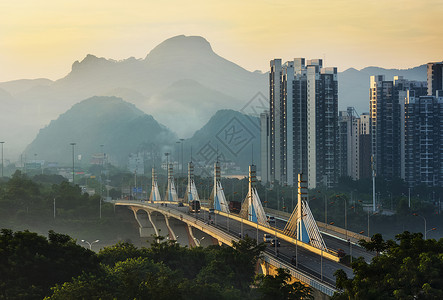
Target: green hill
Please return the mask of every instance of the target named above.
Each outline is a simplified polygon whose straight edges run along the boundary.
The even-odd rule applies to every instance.
[[[77,104],[53,121],[46,127],[41,129],[34,141],[26,148],[25,153],[29,161],[36,153],[39,160],[54,161],[64,164],[72,163],[72,149],[69,143],[76,143],[75,150],[76,156],[81,155],[81,163],[89,164],[92,154],[101,152],[100,145],[104,145],[104,150],[114,164],[122,165],[126,164],[128,154],[139,151],[148,145],[166,145],[178,139],[168,128],[160,124],[151,116],[146,114],[131,104],[115,97],[92,97]]]

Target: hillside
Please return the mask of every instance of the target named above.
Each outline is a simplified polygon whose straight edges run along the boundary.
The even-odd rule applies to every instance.
[[[100,152],[100,145],[105,145],[105,151],[113,162],[122,165],[126,164],[128,154],[139,150],[153,143],[165,145],[177,139],[174,133],[164,126],[160,124],[151,116],[144,113],[133,105],[115,97],[92,97],[75,105],[56,120],[51,122],[47,127],[41,129],[34,141],[26,148],[25,153],[29,156],[36,153],[40,159],[68,164],[72,161],[72,149],[69,143],[76,143],[75,150],[76,155],[81,155],[81,161],[88,164],[92,154]]]
[[[257,121],[255,117],[248,116],[233,110],[221,110],[212,116],[208,122],[189,139],[185,141],[185,161],[190,159],[190,147],[192,144],[192,157],[194,162],[198,165],[206,165],[212,167],[217,155],[217,149],[220,162],[227,162],[232,161],[242,168],[242,173],[247,174],[248,167],[252,162],[252,150],[254,154],[253,160],[256,165],[260,165],[260,157],[259,152],[260,148],[260,130],[257,126]]]

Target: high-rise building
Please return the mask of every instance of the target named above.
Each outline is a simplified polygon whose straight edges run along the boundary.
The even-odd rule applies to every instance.
[[[369,113],[362,113],[360,116],[359,139],[359,179],[371,177],[372,173],[371,164],[371,144],[370,117]]]
[[[404,116],[404,101],[407,91],[415,92],[415,96],[424,95],[426,90],[426,82],[421,82],[409,81],[399,76],[395,76],[393,81],[386,81],[383,75],[378,75],[370,77],[370,107],[371,129],[371,148],[374,161],[374,165],[377,176],[382,176],[389,180],[402,177],[402,154],[404,151],[402,148],[402,143]]]
[[[408,93],[405,103],[405,128],[404,145],[405,149],[404,164],[405,181],[411,185],[424,184],[431,186],[443,186],[443,92],[437,91],[435,96],[427,96],[415,97],[412,93]]]
[[[360,118],[353,107],[348,107],[346,111],[339,112],[339,146],[340,148],[339,153],[340,176],[348,176],[357,181],[360,177]]]
[[[269,111],[265,111],[260,114],[260,126],[261,158],[261,180],[264,184],[270,181],[269,175],[270,165],[270,159],[269,155],[270,151],[270,124]]]
[[[271,61],[270,81],[270,104],[269,123],[270,133],[269,137],[270,151],[268,155],[270,162],[268,176],[270,181],[276,180],[282,183],[292,185],[297,181],[297,173],[307,174],[309,188],[314,187],[318,184],[324,184],[331,187],[337,181],[338,175],[338,138],[337,134],[338,126],[338,91],[337,68],[323,68],[321,59],[308,60],[305,66],[305,58],[297,58],[282,65],[281,59],[275,59]]]
[[[436,92],[439,90],[443,90],[443,62],[433,62],[427,64],[427,82],[428,90],[427,95],[431,96],[432,95],[436,96]]]

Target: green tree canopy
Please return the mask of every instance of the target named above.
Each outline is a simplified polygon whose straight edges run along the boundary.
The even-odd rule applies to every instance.
[[[335,273],[337,286],[342,292],[336,294],[332,299],[443,299],[443,238],[438,241],[432,239],[424,240],[421,233],[410,233],[406,231],[396,236],[397,242],[392,240],[384,241],[380,235],[367,242],[362,244],[366,249],[382,252],[379,256],[373,258],[372,262],[368,264],[361,258],[353,263],[354,278],[349,279],[344,271],[339,270]]]

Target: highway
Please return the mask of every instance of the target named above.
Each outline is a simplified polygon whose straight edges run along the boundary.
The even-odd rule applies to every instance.
[[[352,269],[342,264],[330,260],[288,242],[281,240],[280,247],[271,246],[268,242],[265,252],[276,256],[280,259],[288,263],[322,281],[335,286],[335,281],[334,272],[339,269],[343,269],[348,275],[348,277],[353,277]],[[242,230],[244,236],[248,236],[254,239],[258,238],[258,242],[263,242],[264,233],[255,227],[249,226],[238,221],[216,214],[212,214],[210,221],[208,211],[203,210],[199,213],[192,213],[196,218],[205,222],[210,226],[214,226],[234,236],[238,237],[242,237]],[[174,204],[168,204],[168,208],[176,209],[184,213],[188,213],[188,207],[179,207]],[[331,244],[336,243],[341,246],[340,242],[334,241],[330,236],[325,241],[328,247],[328,241],[331,240]],[[278,223],[276,228],[284,227],[283,223]],[[348,247],[346,242],[342,242]]]

